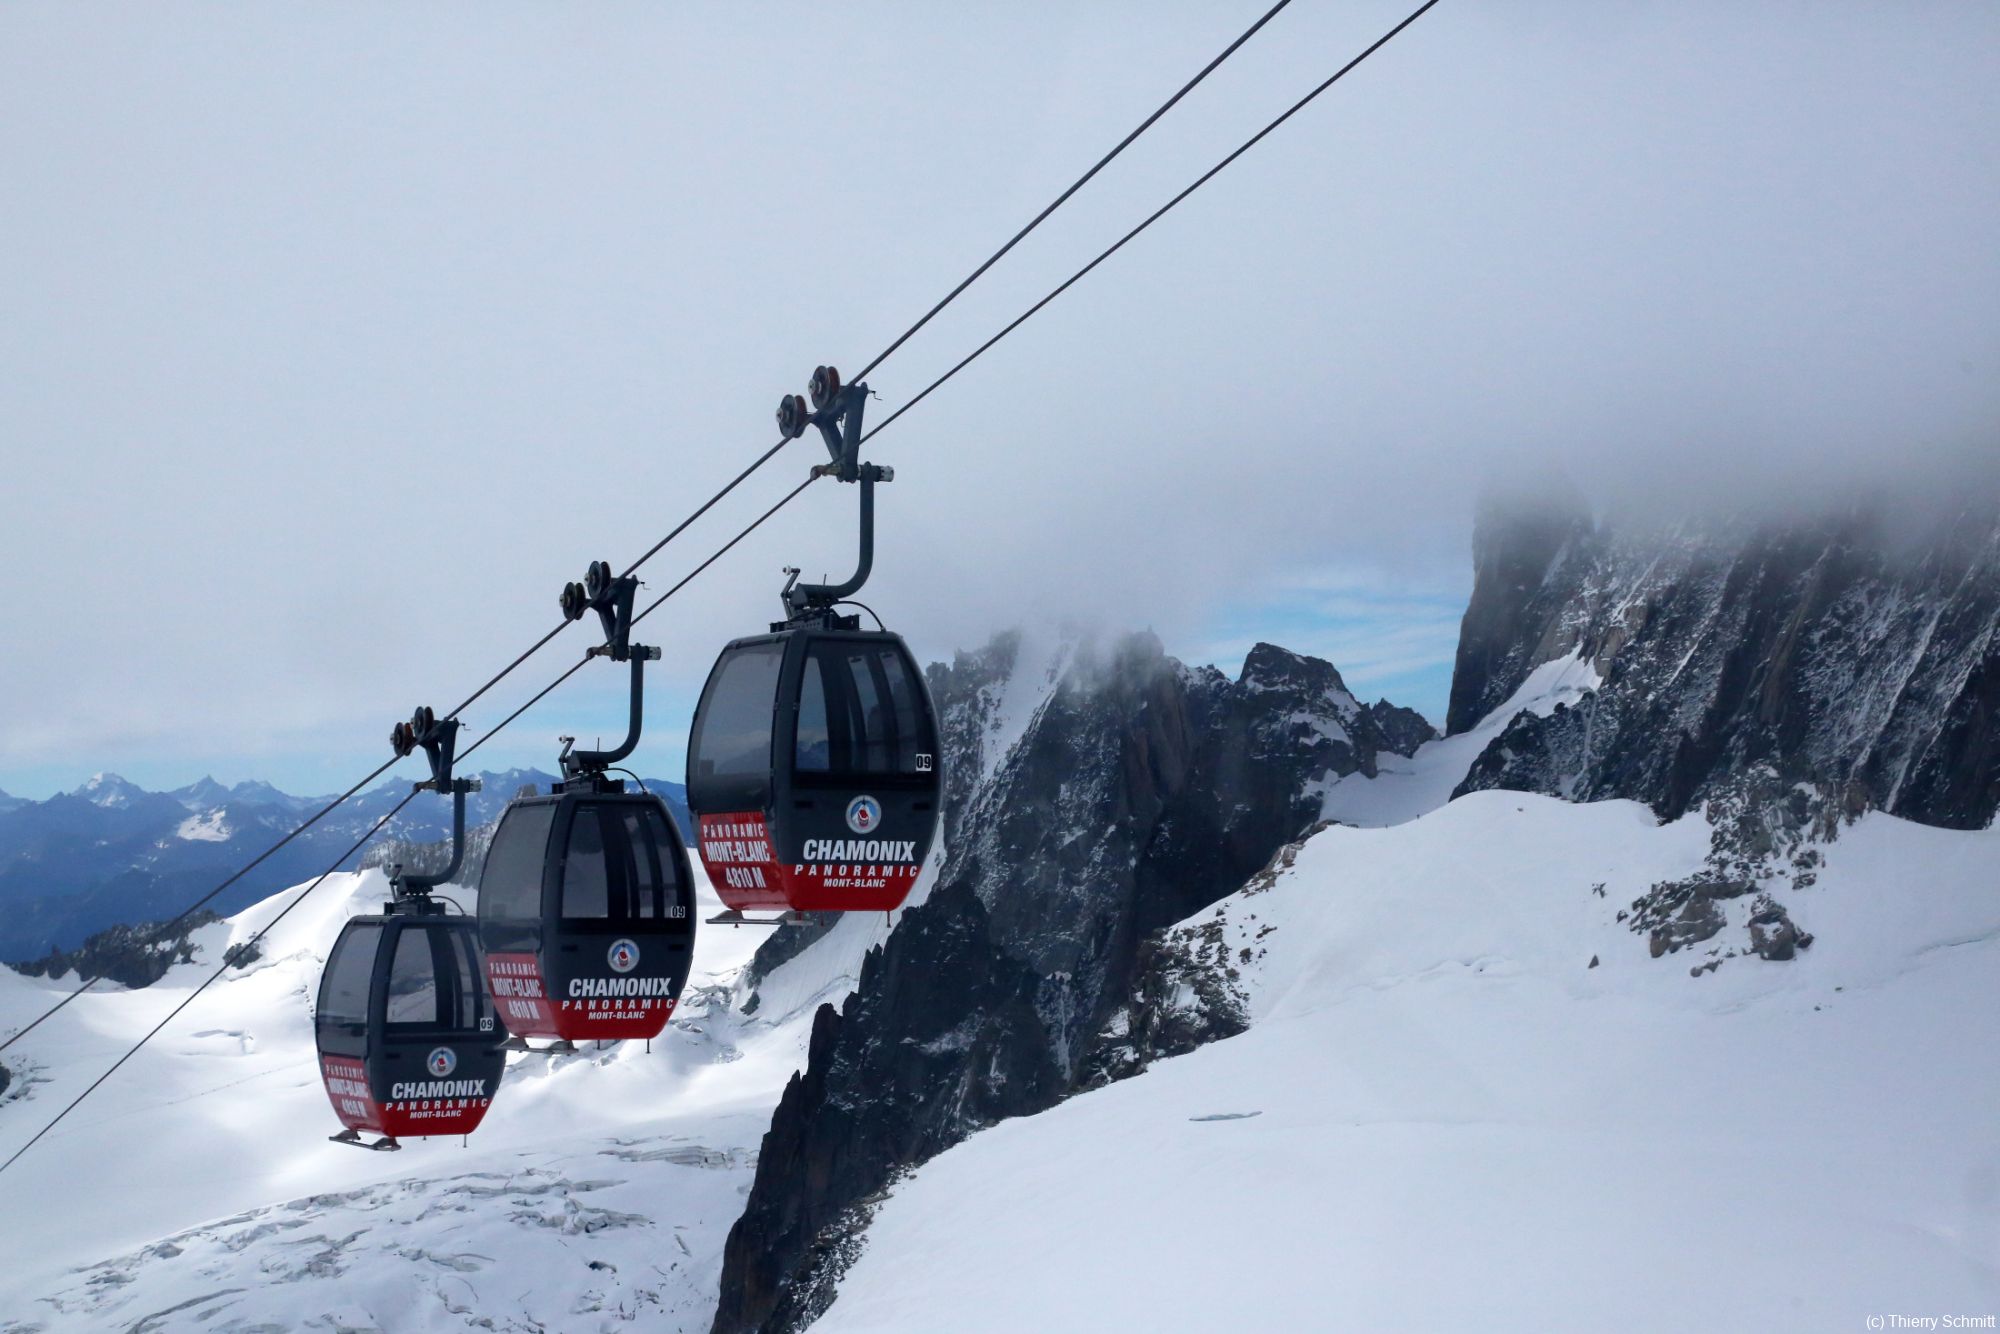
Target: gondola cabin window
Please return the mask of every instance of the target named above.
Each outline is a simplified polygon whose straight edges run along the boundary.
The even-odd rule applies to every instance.
[[[573,920],[601,920],[610,916],[610,888],[602,821],[606,811],[600,805],[584,804],[577,808],[571,824],[563,872],[561,917]]]
[[[399,933],[388,983],[386,1018],[391,1026],[436,1027],[440,1022],[437,962],[433,953],[432,931],[406,928]]]
[[[676,859],[662,856],[662,850],[673,846],[665,818],[657,808],[628,806],[620,812],[625,828],[624,845],[627,849],[627,881],[631,888],[630,916],[637,919],[659,919],[667,916],[670,903],[679,901],[679,865]]]
[[[490,1029],[490,1023],[475,930],[455,929],[438,935],[437,947],[446,957],[441,963],[440,975],[449,981],[441,1007],[450,1026],[460,1029]]]
[[[801,775],[886,776],[918,773],[918,755],[931,749],[917,688],[902,654],[893,644],[830,640],[814,641],[804,664],[794,751],[795,771]]]
[[[778,682],[785,648],[781,642],[749,647],[729,654],[721,664],[705,699],[692,740],[696,779],[763,776],[771,764],[771,735]]]
[[[323,1022],[361,1028],[367,1024],[370,985],[381,929],[377,924],[363,924],[349,928],[342,933],[327,964],[318,1019]]]
[[[495,837],[480,884],[482,915],[492,922],[539,923],[541,919],[544,864],[557,803],[547,802],[517,807],[505,817]],[[520,947],[519,941],[489,941],[489,948]]]

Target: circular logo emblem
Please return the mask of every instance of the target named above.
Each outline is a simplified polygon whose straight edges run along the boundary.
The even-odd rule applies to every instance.
[[[432,1050],[427,1059],[427,1068],[433,1077],[442,1078],[449,1076],[456,1068],[457,1060],[455,1052],[449,1048],[442,1047]]]
[[[630,939],[619,939],[610,946],[607,957],[609,965],[614,971],[621,974],[628,973],[637,965],[640,955],[639,949],[635,942]]]
[[[882,812],[879,802],[870,796],[863,795],[853,799],[846,808],[846,824],[856,834],[869,834],[876,830],[881,820]]]

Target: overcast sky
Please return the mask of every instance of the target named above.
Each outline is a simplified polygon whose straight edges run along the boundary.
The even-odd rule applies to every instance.
[[[154,786],[259,775],[299,791],[337,789],[382,758],[388,724],[422,701],[443,709],[554,622],[557,590],[595,557],[624,564],[772,440],[771,409],[819,363],[861,364],[1251,20],[1264,1],[1246,4],[940,5],[10,5],[0,9],[0,587],[0,789],[37,797],[109,768]],[[932,657],[1024,619],[1154,628],[1177,654],[1228,661],[1260,636],[1330,655],[1358,688],[1441,714],[1479,481],[1555,461],[1599,501],[1772,497],[1995,453],[2000,405],[2000,9],[1988,4],[1443,2],[1397,41],[870,447],[899,476],[882,494],[878,572],[863,597]],[[872,379],[879,418],[1403,15],[1399,4],[1301,0]],[[640,768],[677,774],[688,705],[719,644],[768,620],[786,562],[840,576],[852,559],[853,493],[823,483],[646,623],[666,651]],[[618,731],[615,673],[600,667],[474,758],[549,767],[558,731]],[[657,592],[803,476],[815,456],[801,441],[645,570]],[[490,724],[582,651],[575,630],[468,716]]]

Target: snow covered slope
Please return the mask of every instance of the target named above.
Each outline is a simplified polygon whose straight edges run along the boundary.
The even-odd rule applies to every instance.
[[[2000,1009],[2000,833],[1942,831],[1873,814],[1841,832],[1814,887],[1782,892],[1815,945],[1784,964],[1742,954],[1691,977],[1700,950],[1656,958],[1617,913],[1655,882],[1699,871],[1710,827],[1696,817],[1660,827],[1644,807],[1487,792],[1390,829],[1327,828],[1299,848],[1292,864],[1182,924],[1183,935],[1228,963],[1250,1030],[1033,1116],[1003,1123],[938,1156],[893,1190],[819,1328],[829,1331],[1087,1329],[1862,1329],[1868,1315],[2000,1311],[2000,1046],[1991,1019]]]
[[[734,980],[761,933],[710,927],[698,937],[696,970],[670,1033],[651,1047],[629,1042],[565,1057],[515,1056],[489,1117],[471,1140],[410,1140],[399,1154],[370,1154],[326,1142],[337,1127],[316,1074],[309,1009],[324,955],[347,916],[376,908],[387,888],[379,872],[333,878],[264,940],[263,960],[217,984],[0,1179],[0,1329],[213,1328],[600,1329],[643,1317],[647,1328],[706,1330],[714,1308],[722,1242],[740,1207],[772,1105],[802,1057],[813,1009],[849,990],[866,939],[829,936],[767,979],[756,1016],[742,1016]],[[289,891],[200,932],[201,959],[142,991],[89,992],[6,1055],[17,1077],[0,1100],[0,1156],[10,1153],[205,977],[229,942],[246,938],[291,900]],[[0,973],[0,1032],[10,1032],[75,984]],[[703,885],[704,914],[721,907]]]

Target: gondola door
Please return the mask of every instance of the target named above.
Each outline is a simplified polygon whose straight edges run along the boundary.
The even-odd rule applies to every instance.
[[[650,1038],[664,1030],[689,969],[694,920],[691,896],[667,813],[656,799],[622,797],[607,799],[584,798],[569,804],[567,827],[556,832],[566,845],[546,911],[554,930],[545,934],[544,965],[555,1003],[557,1035],[572,1040]]]

